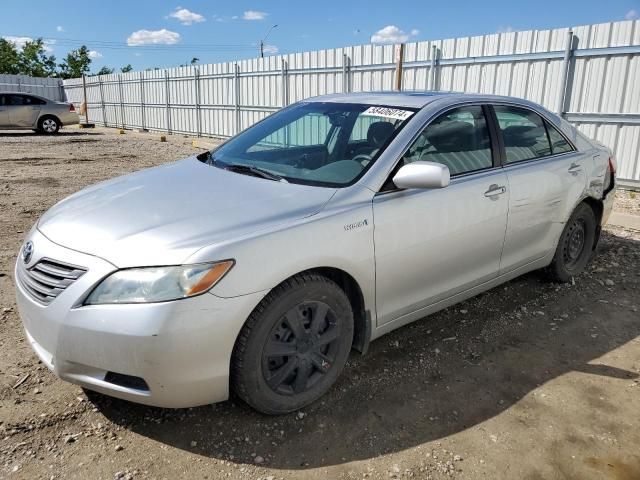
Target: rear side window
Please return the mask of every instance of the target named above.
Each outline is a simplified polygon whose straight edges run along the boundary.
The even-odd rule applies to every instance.
[[[42,105],[46,103],[46,102],[38,98],[27,95],[11,94],[4,94],[4,101],[0,101],[0,103],[8,106],[37,105]]]
[[[429,124],[403,157],[404,164],[419,161],[429,161],[443,164],[448,167],[451,175],[457,175],[493,167],[490,136],[482,106],[465,106],[448,111]]]
[[[545,120],[545,123],[551,144],[552,154],[558,154],[573,151],[574,149],[560,133],[555,127]]]
[[[5,94],[4,97],[4,105],[9,106],[13,106],[24,105],[24,96],[20,95],[9,94]]]
[[[507,164],[548,156],[552,152],[544,121],[538,114],[526,109],[509,106],[494,106],[495,112],[504,142]]]

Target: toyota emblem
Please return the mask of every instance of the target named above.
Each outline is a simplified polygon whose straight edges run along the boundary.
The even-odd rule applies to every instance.
[[[29,241],[24,244],[24,245],[22,249],[22,253],[21,253],[24,264],[28,264],[32,258],[34,249],[33,242]]]

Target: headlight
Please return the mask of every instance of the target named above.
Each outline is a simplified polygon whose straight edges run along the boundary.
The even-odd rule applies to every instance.
[[[85,301],[84,305],[130,303],[145,303],[160,302],[185,298],[197,295],[205,292],[212,288],[234,265],[233,259],[222,262],[177,266],[134,268],[119,270],[104,279],[91,293]]]

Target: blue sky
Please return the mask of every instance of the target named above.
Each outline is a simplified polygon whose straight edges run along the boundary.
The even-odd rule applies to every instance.
[[[196,56],[202,64],[257,56],[259,42],[273,24],[277,24],[267,38],[267,52],[285,53],[368,43],[373,39],[378,42],[425,40],[491,33],[508,30],[541,29],[621,20],[640,17],[640,0],[521,0],[395,1],[325,0],[318,2],[288,1],[203,1],[195,0],[117,1],[49,1],[32,0],[23,2],[9,1],[3,2],[0,18],[0,35],[19,43],[26,38],[41,37],[48,39],[48,49],[60,59],[71,49],[85,43],[93,53],[92,72],[104,65],[119,67],[131,63],[136,70],[144,68],[174,66],[186,63]]]

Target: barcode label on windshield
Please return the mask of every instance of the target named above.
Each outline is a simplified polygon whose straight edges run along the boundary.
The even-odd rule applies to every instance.
[[[379,107],[375,106],[369,108],[362,113],[362,115],[376,116],[394,119],[401,120],[405,120],[412,116],[414,112],[408,110],[398,109],[386,107]]]

